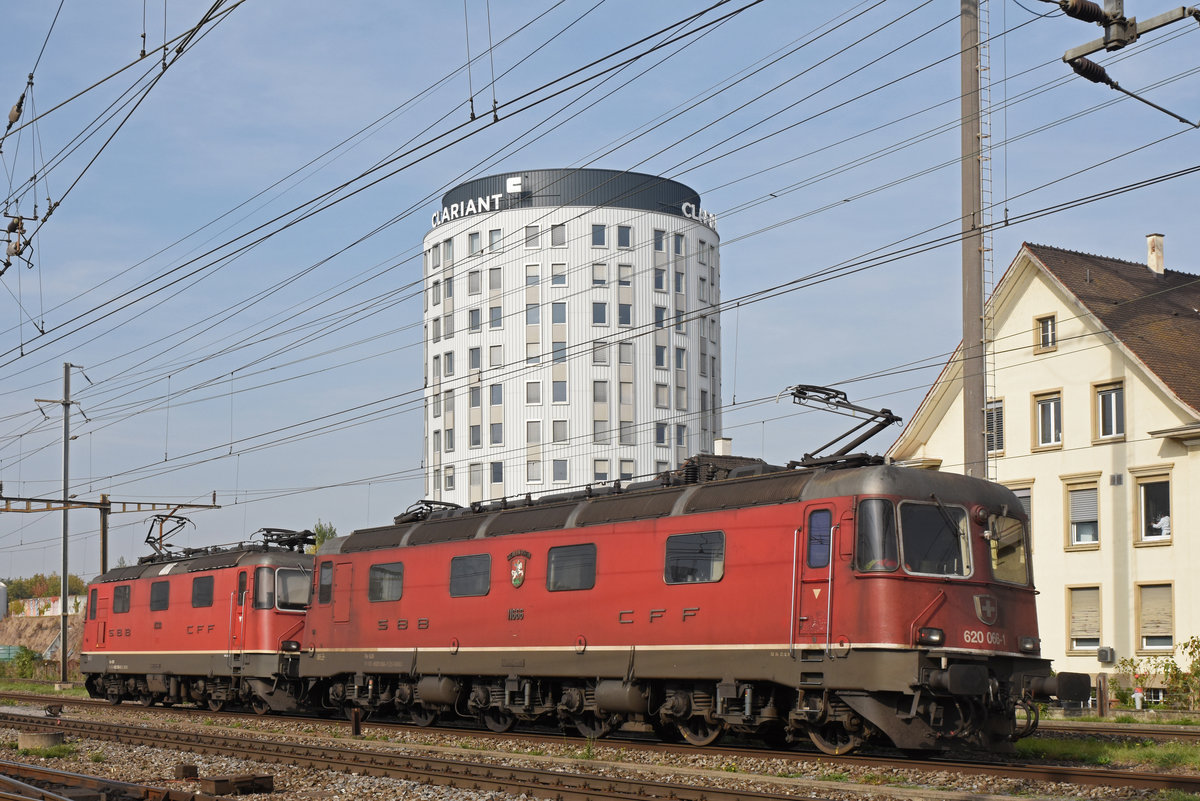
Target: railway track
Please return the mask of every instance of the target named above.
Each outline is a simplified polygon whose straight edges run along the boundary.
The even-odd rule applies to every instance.
[[[627,799],[668,798],[684,800],[733,801],[740,799],[763,801],[795,796],[795,788],[779,787],[781,780],[766,776],[754,778],[757,785],[777,789],[760,791],[730,790],[707,785],[682,792],[680,785],[629,779],[599,778],[593,773],[572,773],[557,769],[528,768],[454,759],[443,755],[416,755],[372,748],[303,743],[297,739],[274,739],[268,734],[248,736],[206,731],[184,731],[84,720],[56,719],[0,712],[0,725],[29,729],[58,730],[78,736],[209,754],[236,755],[254,760],[404,779],[415,782],[475,789],[487,789],[571,801],[589,799]],[[1177,790],[1200,794],[1200,776],[1138,772],[1057,765],[1021,765],[947,759],[918,760],[877,755],[830,757],[809,752],[765,751],[742,748],[694,749],[659,743],[629,743],[633,746],[657,751],[696,753],[802,761],[819,760],[822,764],[876,770],[883,768],[938,772],[951,771],[1027,781],[1068,783],[1085,786],[1117,785],[1152,790]],[[471,732],[473,736],[488,738],[487,732]],[[545,735],[528,737],[545,741]]]
[[[73,798],[88,797],[104,798],[110,801],[223,801],[216,796],[128,783],[30,765],[16,762],[0,761],[0,797],[19,799],[25,798],[43,801],[69,801]]]

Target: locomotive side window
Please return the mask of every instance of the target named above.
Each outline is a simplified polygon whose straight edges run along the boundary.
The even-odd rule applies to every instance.
[[[322,604],[327,604],[331,602],[332,598],[333,570],[333,563],[326,561],[321,564],[319,571],[318,596],[318,602]]]
[[[168,610],[169,606],[169,591],[170,587],[169,582],[164,580],[151,583],[150,598],[150,611],[156,611]]]
[[[371,565],[369,569],[368,582],[368,600],[372,602],[381,601],[395,601],[401,599],[403,590],[404,565],[400,562]]]
[[[119,586],[114,588],[113,597],[113,613],[127,613],[130,609],[130,599],[131,589],[130,585]]]
[[[192,608],[210,607],[213,606],[214,577],[211,575],[207,576],[194,577],[192,585]]]
[[[971,572],[969,526],[966,511],[960,507],[950,507],[940,504],[905,502],[900,505],[900,528],[905,567],[910,572],[924,574],[966,576]]]
[[[253,596],[253,608],[258,609],[271,609],[275,607],[275,579],[274,570],[267,566],[260,566],[255,569]]]
[[[855,555],[855,565],[857,570],[867,572],[890,572],[898,569],[898,541],[894,507],[891,501],[883,499],[867,499],[858,504],[857,517],[857,531]]]
[[[238,578],[237,599],[236,604],[240,607],[244,606],[247,592],[248,575],[247,571],[243,570],[239,571]]]
[[[549,548],[546,586],[548,591],[591,590],[595,585],[596,565],[596,547],[594,543],[581,544]]]
[[[451,597],[486,596],[490,589],[490,554],[478,554],[466,556],[453,557],[451,561],[450,592]]]
[[[90,590],[88,605],[88,619],[92,620],[96,619],[98,600],[98,590],[94,588]]]
[[[310,575],[307,571],[300,569],[281,569],[276,572],[277,602],[277,607],[282,610],[303,610],[309,605],[311,593],[311,580]]]
[[[989,546],[993,576],[999,581],[1017,584],[1028,584],[1029,576],[1025,527],[1020,520],[1001,516],[991,516],[989,520]]]
[[[832,528],[832,512],[827,509],[821,509],[810,512],[808,522],[807,549],[807,565],[811,568],[821,568],[829,566]]]
[[[667,538],[664,573],[665,584],[673,584],[707,582],[716,582],[722,579],[724,571],[724,551],[725,537],[723,532],[714,531],[692,534],[675,535]]]

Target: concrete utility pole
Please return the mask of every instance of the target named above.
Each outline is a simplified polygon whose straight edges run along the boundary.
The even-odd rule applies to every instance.
[[[68,557],[69,523],[69,460],[70,438],[70,372],[72,368],[83,369],[79,366],[68,363],[63,363],[63,397],[60,401],[35,399],[36,403],[54,403],[61,404],[63,410],[62,507],[62,557],[60,587],[60,638],[59,642],[60,662],[60,681],[65,684],[68,679],[67,657],[68,643],[69,562]]]
[[[960,20],[961,32],[961,99],[962,243],[962,384],[964,436],[964,475],[986,478],[984,325],[983,320],[983,266],[981,161],[982,153],[979,58],[979,0],[961,0]]]

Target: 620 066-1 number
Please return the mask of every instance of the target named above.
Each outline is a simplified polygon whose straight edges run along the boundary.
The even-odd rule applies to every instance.
[[[965,630],[963,633],[963,641],[967,644],[1002,646],[1006,644],[1006,634],[1002,632],[975,630]]]

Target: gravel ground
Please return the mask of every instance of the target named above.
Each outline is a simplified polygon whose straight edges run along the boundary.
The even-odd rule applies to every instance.
[[[498,740],[494,737],[376,729],[366,724],[362,748],[399,753],[440,751],[450,758],[645,779],[684,785],[707,785],[750,789],[783,789],[800,797],[844,800],[909,798],[978,800],[999,797],[1062,799],[1153,799],[1156,793],[1117,787],[1093,787],[1008,780],[980,775],[884,768],[874,770],[787,759],[668,754],[610,742],[548,741],[534,745],[524,740]],[[0,743],[11,745],[3,759],[43,764],[56,769],[199,792],[198,782],[173,779],[176,764],[196,764],[200,777],[230,774],[269,773],[274,776],[275,794],[243,796],[248,799],[319,799],[365,801],[380,799],[427,799],[431,801],[507,801],[525,796],[451,789],[395,780],[145,747],[92,740],[72,740],[77,750],[72,756],[47,760],[17,753],[17,731],[0,728]],[[224,720],[168,715],[123,706],[114,709],[68,708],[66,718],[95,717],[164,728],[218,731]],[[345,737],[346,729],[310,721],[266,718],[233,725],[229,730],[243,736],[261,732],[265,737],[340,738],[342,746],[355,741]],[[10,710],[42,716],[40,707],[27,710],[17,707]]]

